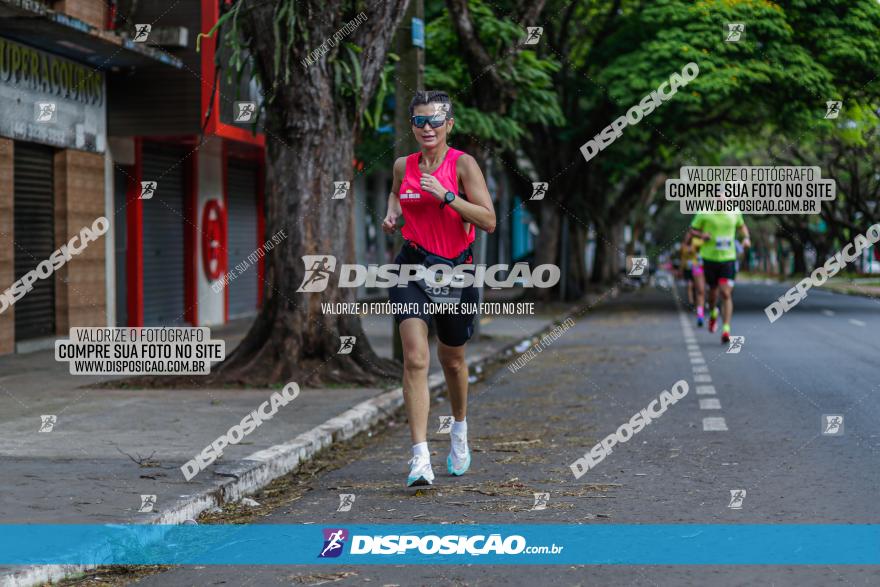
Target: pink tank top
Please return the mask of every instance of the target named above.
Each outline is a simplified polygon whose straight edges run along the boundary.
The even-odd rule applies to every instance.
[[[473,224],[465,231],[463,218],[449,204],[440,209],[441,201],[432,195],[421,191],[420,186],[421,172],[418,167],[421,153],[417,152],[407,156],[405,173],[400,189],[399,198],[405,223],[402,229],[402,236],[434,254],[448,258],[453,258],[460,254],[475,240],[475,229]],[[447,190],[459,195],[456,162],[463,152],[453,148],[449,148],[442,163],[433,174]]]

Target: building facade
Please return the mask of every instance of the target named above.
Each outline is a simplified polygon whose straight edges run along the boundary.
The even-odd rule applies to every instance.
[[[107,85],[111,104],[108,114],[111,153],[117,163],[114,175],[117,218],[115,223],[125,235],[117,240],[115,256],[116,324],[135,326],[180,325],[214,325],[255,312],[259,304],[262,266],[251,267],[218,292],[210,286],[262,244],[264,230],[262,196],[264,169],[264,135],[254,132],[254,122],[234,122],[236,103],[257,101],[258,92],[245,78],[240,86],[229,82],[225,70],[217,65],[218,36],[204,40],[198,53],[194,44],[198,32],[211,30],[219,17],[220,1],[180,2],[173,0],[157,0],[136,5],[136,11],[125,20],[137,23],[162,23],[161,33],[178,45],[172,48],[166,42],[165,49],[183,61],[183,68],[172,72],[156,67],[138,69],[128,78],[116,77]],[[149,198],[140,193],[145,183],[153,189]]]
[[[245,77],[240,84],[230,83],[216,66],[217,39],[207,39],[198,53],[194,43],[199,32],[209,30],[218,19],[222,2],[158,0],[134,3],[74,0],[45,3],[32,0],[0,0],[0,293],[23,281],[31,287],[0,313],[0,355],[50,346],[53,338],[67,336],[71,326],[215,325],[256,312],[260,304],[262,260],[220,289],[214,284],[263,243],[264,140],[252,117],[240,116],[240,103],[257,103],[257,88]],[[27,275],[100,216],[110,220],[110,230],[64,262],[48,277]]]

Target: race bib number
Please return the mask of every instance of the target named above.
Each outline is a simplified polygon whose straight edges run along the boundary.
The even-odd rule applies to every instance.
[[[453,273],[451,283],[448,279],[444,279],[442,273],[433,271],[426,267],[424,271],[424,277],[420,280],[416,282],[426,294],[431,301],[435,303],[458,303],[461,299],[464,280],[464,273]]]
[[[715,248],[719,250],[726,250],[732,248],[732,238],[716,238],[715,243]]]

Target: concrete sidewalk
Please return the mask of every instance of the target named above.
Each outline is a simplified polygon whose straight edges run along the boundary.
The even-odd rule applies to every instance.
[[[350,388],[303,389],[301,395],[236,445],[225,448],[223,457],[188,483],[178,468],[267,399],[273,389],[152,390],[81,389],[83,385],[111,378],[69,375],[67,363],[57,363],[51,350],[0,358],[0,454],[5,482],[0,495],[0,520],[4,523],[179,523],[225,501],[237,499],[292,470],[326,446],[358,434],[400,407],[403,398],[400,389]],[[468,359],[473,366],[553,325],[553,321],[563,318],[566,305],[540,315],[482,318],[482,334],[469,344]],[[381,355],[391,357],[391,321],[386,317],[364,318],[364,328],[374,349]],[[244,335],[249,321],[240,321],[212,331],[212,337],[226,339],[228,354]],[[5,584],[21,585],[60,576],[59,568],[46,574],[47,566],[36,575],[32,569]],[[51,432],[38,433],[42,414],[56,414],[57,422]],[[431,390],[442,388],[442,378],[432,351]],[[157,495],[153,512],[140,513],[141,495]],[[0,567],[0,574],[13,569]]]

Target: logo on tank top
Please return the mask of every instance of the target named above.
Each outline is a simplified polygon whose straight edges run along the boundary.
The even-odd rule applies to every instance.
[[[400,200],[418,200],[421,196],[419,192],[414,192],[410,189],[407,189],[405,193],[400,193],[399,196]]]

